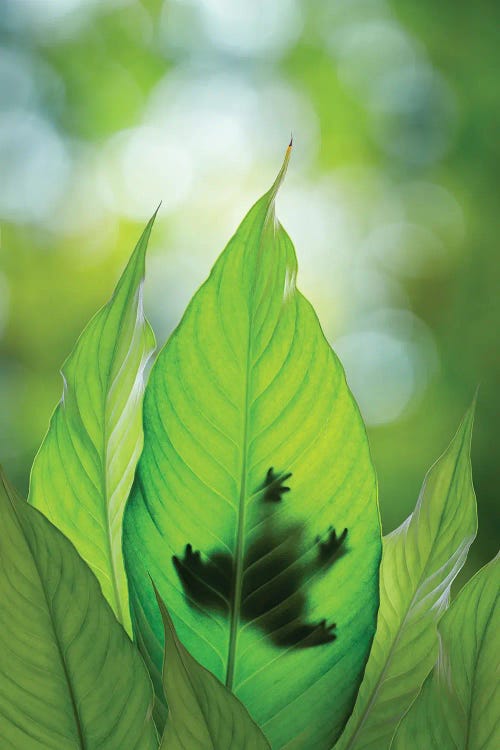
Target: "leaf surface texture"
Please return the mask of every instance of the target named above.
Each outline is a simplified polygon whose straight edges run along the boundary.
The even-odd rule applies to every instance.
[[[173,623],[161,598],[157,596],[165,632],[165,651],[163,669],[163,684],[169,707],[168,718],[159,750],[254,750],[270,750],[270,746],[262,733],[238,699],[210,672],[200,665],[187,651],[178,639]]]
[[[430,750],[497,750],[500,746],[500,670],[499,647],[500,619],[499,595],[500,585],[500,560],[498,556],[468,582],[443,617],[439,625],[440,651],[436,666],[426,680],[420,694],[399,726],[392,746],[393,750],[406,750],[410,747],[421,747]]]
[[[363,423],[347,385],[341,365],[325,339],[313,309],[295,286],[297,264],[293,244],[275,217],[274,201],[287,161],[271,189],[251,209],[188,307],[180,324],[158,357],[146,393],[144,411],[145,443],[124,521],[124,547],[135,635],[154,680],[160,705],[163,701],[160,674],[163,655],[163,627],[147,574],[151,576],[168,608],[180,639],[189,652],[237,695],[276,750],[301,735],[303,750],[330,748],[351,711],[374,632],[378,600],[378,572],[381,542],[375,478]]]
[[[1,474],[0,485],[0,743],[2,750],[136,750],[154,750],[158,745],[152,716],[153,692],[150,680],[138,652],[125,633],[102,594],[96,578],[67,539],[38,511],[18,497]]]
[[[52,417],[48,432],[35,459],[31,475],[29,501],[46,515],[72,542],[98,578],[103,591],[119,620],[131,631],[127,587],[122,552],[122,526],[124,507],[132,484],[135,467],[142,448],[142,402],[144,386],[144,369],[154,347],[154,335],[143,314],[142,300],[145,254],[154,216],[143,233],[110,301],[94,316],[81,335],[73,351],[63,366],[64,389],[62,398]]]
[[[384,538],[382,562],[380,570],[380,607],[376,634],[354,711],[337,746],[338,750],[379,750],[389,746],[399,721],[414,699],[436,659],[438,644],[437,621],[448,604],[451,584],[463,565],[477,529],[476,503],[470,464],[470,449],[474,409],[473,405],[465,416],[453,440],[446,451],[427,474],[415,510],[399,528]]]

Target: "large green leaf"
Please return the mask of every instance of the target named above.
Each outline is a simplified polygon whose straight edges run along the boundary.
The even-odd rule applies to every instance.
[[[169,708],[167,721],[160,748],[164,750],[244,750],[270,750],[270,746],[260,730],[241,703],[214,675],[199,664],[182,645],[177,636],[173,623],[161,598],[156,591],[165,633],[165,649],[163,669],[163,685]]]
[[[158,746],[152,717],[153,690],[140,656],[120,625],[102,594],[96,578],[67,539],[38,511],[16,496],[0,469],[0,747],[5,750],[152,750]]]
[[[142,300],[145,254],[154,216],[143,233],[110,301],[94,316],[81,335],[73,351],[63,366],[64,389],[62,398],[52,417],[48,432],[37,455],[32,469],[29,501],[40,510],[69,538],[97,576],[103,591],[118,618],[130,633],[130,621],[127,586],[122,554],[122,526],[124,507],[132,484],[135,467],[142,448],[142,401],[144,385],[144,369],[154,347],[154,336],[143,315]]]
[[[500,560],[498,556],[469,581],[439,623],[440,651],[436,666],[425,682],[420,694],[400,724],[392,745],[393,750],[407,750],[411,748],[424,748],[428,750],[498,750],[500,746],[500,613],[499,602],[500,580]]]
[[[354,711],[337,746],[338,750],[381,750],[388,748],[398,722],[413,700],[434,663],[438,647],[437,622],[449,599],[450,586],[463,564],[477,529],[476,504],[470,465],[470,448],[474,409],[473,405],[467,413],[449,447],[427,474],[414,513],[396,530],[384,538],[382,562],[380,573],[380,607],[376,634]]]
[[[302,733],[302,750],[329,748],[341,730],[353,705],[373,635],[378,605],[378,573],[381,543],[375,479],[362,420],[345,382],[343,370],[324,337],[312,307],[295,287],[296,256],[290,239],[275,218],[274,199],[286,168],[287,158],[274,185],[251,209],[190,305],[152,370],[144,405],[145,444],[124,519],[124,548],[135,633],[162,702],[161,671],[164,631],[148,576],[150,572],[171,614],[179,637],[191,654],[237,695],[277,749]]]

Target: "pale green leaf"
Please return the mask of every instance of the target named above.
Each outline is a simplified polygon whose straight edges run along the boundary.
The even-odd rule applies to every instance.
[[[165,648],[163,670],[163,685],[169,708],[167,721],[160,748],[164,750],[245,750],[270,750],[270,746],[260,730],[241,703],[214,675],[199,664],[182,645],[177,636],[173,623],[161,598],[157,592],[157,598],[164,626],[165,638]]]
[[[438,648],[437,621],[448,604],[451,583],[463,565],[477,529],[476,503],[471,474],[470,449],[474,409],[473,405],[467,413],[449,447],[427,474],[414,513],[396,530],[384,538],[382,562],[380,570],[380,607],[376,634],[354,711],[337,746],[338,750],[382,750],[389,747],[398,722],[416,696],[425,678],[433,666]]]
[[[440,651],[436,666],[426,680],[420,694],[400,724],[392,745],[393,750],[407,750],[411,748],[424,748],[428,750],[498,750],[500,746],[500,616],[499,600],[500,582],[500,560],[498,556],[467,583],[439,623]]]
[[[148,571],[167,605],[180,639],[192,655],[237,695],[276,750],[301,735],[302,750],[330,748],[351,712],[372,639],[378,605],[378,572],[381,542],[375,478],[363,423],[346,383],[342,367],[325,339],[313,309],[296,288],[296,257],[291,241],[275,217],[274,202],[287,160],[274,185],[252,208],[191,303],[154,367],[145,397],[145,443],[124,521],[124,548],[135,634],[155,683],[159,700],[163,700],[160,677],[164,634]]]
[[[5,750],[154,750],[158,745],[152,717],[153,692],[150,680],[137,650],[125,633],[102,594],[96,578],[67,539],[41,513],[15,495],[0,469],[0,747]]]
[[[145,254],[154,216],[143,233],[110,301],[94,316],[81,335],[73,351],[63,366],[64,389],[62,398],[52,417],[48,432],[35,459],[31,475],[29,501],[46,515],[73,543],[97,576],[104,594],[121,623],[131,632],[127,586],[122,554],[122,526],[124,507],[132,484],[135,467],[142,448],[142,402],[144,386],[144,369],[154,347],[154,335],[143,314],[142,300]]]

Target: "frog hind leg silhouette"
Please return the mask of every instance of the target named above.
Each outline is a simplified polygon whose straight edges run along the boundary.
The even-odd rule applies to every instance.
[[[297,555],[303,531],[301,524],[292,524],[279,534],[270,518],[261,537],[250,547],[245,560],[246,575],[242,613],[247,621],[251,621],[266,633],[276,646],[282,647],[305,648],[332,642],[336,639],[336,623],[328,623],[326,619],[310,623],[306,621],[307,600],[304,590],[308,580],[318,571],[330,566],[340,556],[347,533],[347,528],[338,538],[331,526],[326,542],[317,537],[317,556],[307,564],[302,564]],[[292,476],[291,472],[277,474],[271,466],[260,488],[263,492],[262,499],[264,503],[279,503],[291,488],[283,484]]]

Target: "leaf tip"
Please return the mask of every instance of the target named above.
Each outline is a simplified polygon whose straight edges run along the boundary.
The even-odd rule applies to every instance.
[[[462,421],[462,423],[466,430],[469,434],[469,445],[472,439],[472,432],[475,418],[476,414],[477,404],[479,392],[479,383],[475,390],[473,397],[469,406],[466,411]]]
[[[20,500],[20,496],[8,478],[6,473],[2,464],[0,464],[0,488],[2,488],[6,496],[13,505],[14,500]]]
[[[282,165],[274,182],[268,194],[266,194],[270,197],[271,203],[275,198],[277,193],[283,181],[286,174],[293,146],[293,134],[291,134],[290,141],[286,149],[285,154]]]
[[[164,623],[164,627],[166,627],[166,621],[170,626],[171,620],[168,611],[161,595],[149,571],[146,571],[153,589],[158,606]]]
[[[482,383],[478,383],[475,389],[471,404],[471,410],[474,412],[476,408],[479,395],[480,388]]]

